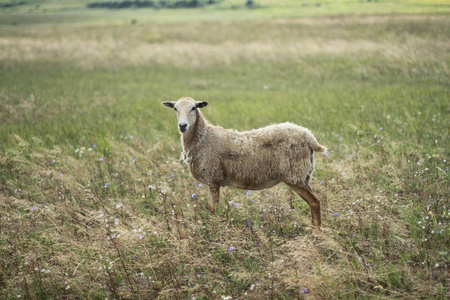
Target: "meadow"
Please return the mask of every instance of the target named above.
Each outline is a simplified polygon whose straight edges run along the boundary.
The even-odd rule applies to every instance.
[[[215,7],[189,10],[86,10],[86,1],[47,1],[0,10],[0,299],[447,299],[450,293],[449,280],[450,209],[449,202],[449,121],[450,5],[444,1],[321,1],[283,1],[278,4],[261,0],[259,8],[246,9],[242,1],[223,1]],[[192,178],[186,165],[179,161],[181,146],[174,112],[159,104],[186,96],[210,103],[202,112],[211,123],[242,131],[274,123],[290,121],[311,129],[320,143],[329,147],[328,155],[316,155],[316,171],[311,185],[322,202],[322,234],[316,234],[311,227],[309,207],[283,184],[261,192],[223,188],[218,211],[214,215],[207,210],[207,189]]]

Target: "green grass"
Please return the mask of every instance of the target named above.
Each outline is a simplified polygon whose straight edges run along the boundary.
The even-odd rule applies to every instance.
[[[144,11],[90,12],[89,18],[63,20],[68,15],[76,15],[60,2],[42,3],[38,9],[54,6],[53,13],[27,14],[25,7],[4,11],[0,22],[10,24],[18,15],[28,19],[19,26],[3,26],[0,32],[0,280],[0,298],[50,299],[55,298],[122,299],[221,299],[228,295],[239,299],[361,299],[422,298],[445,299],[448,295],[449,209],[448,205],[449,21],[444,2],[373,2],[360,5],[403,6],[394,16],[389,9],[372,11],[340,2],[323,2],[321,17],[298,17],[292,0],[276,5],[261,1],[261,9],[194,10],[188,16],[182,11],[148,11],[159,16],[152,20]],[[186,165],[179,163],[180,145],[175,115],[159,103],[185,96],[210,102],[202,112],[211,123],[243,131],[277,122],[291,121],[311,129],[321,144],[330,148],[329,156],[317,155],[316,173],[312,185],[322,202],[323,230],[321,236],[311,233],[309,207],[283,185],[267,190],[248,192],[224,187],[218,212],[214,215],[206,209],[207,189],[194,181]],[[304,16],[312,15],[313,2],[306,2]],[[139,18],[138,22],[130,25],[129,18]],[[438,6],[438,16],[430,8]]]

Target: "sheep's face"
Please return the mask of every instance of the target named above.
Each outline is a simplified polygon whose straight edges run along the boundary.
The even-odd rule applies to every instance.
[[[195,124],[197,117],[197,109],[207,106],[208,102],[199,101],[195,101],[191,98],[186,97],[179,100],[175,102],[174,101],[164,102],[162,104],[167,107],[172,108],[176,111],[178,122],[178,129],[183,133],[188,132],[191,127]]]

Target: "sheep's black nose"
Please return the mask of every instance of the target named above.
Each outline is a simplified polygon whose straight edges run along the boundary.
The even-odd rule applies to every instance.
[[[179,129],[181,132],[185,132],[187,128],[187,124],[179,124]]]

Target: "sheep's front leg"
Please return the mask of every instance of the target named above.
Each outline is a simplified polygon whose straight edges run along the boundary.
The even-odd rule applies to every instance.
[[[220,192],[220,185],[218,184],[211,184],[210,186],[209,184],[209,189],[210,201],[208,207],[211,212],[215,212],[218,202],[219,204]]]

